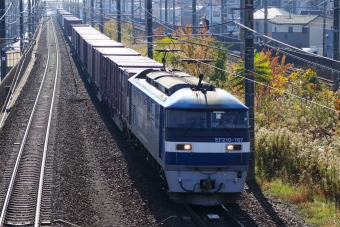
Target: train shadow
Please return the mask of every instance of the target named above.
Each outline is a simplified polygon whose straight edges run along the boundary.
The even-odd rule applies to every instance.
[[[277,211],[274,209],[273,205],[263,193],[259,185],[256,181],[253,180],[253,181],[247,183],[248,187],[248,189],[245,189],[247,192],[253,195],[260,205],[265,213],[267,214],[266,216],[270,218],[273,224],[275,224],[275,226],[285,227],[287,226],[288,227],[290,225],[285,224],[284,220],[279,216]]]

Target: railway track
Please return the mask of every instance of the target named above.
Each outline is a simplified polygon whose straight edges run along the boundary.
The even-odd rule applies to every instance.
[[[184,204],[183,205],[188,212],[189,212],[197,226],[204,227],[242,227],[244,226],[224,205],[209,207],[199,206],[195,206]]]
[[[59,50],[54,27],[51,18],[45,23],[41,23],[41,31],[46,28],[47,32],[47,40],[46,47],[48,50],[45,69],[42,77],[41,84],[33,105],[29,119],[25,119],[22,125],[26,127],[20,142],[13,144],[18,149],[13,149],[12,153],[16,155],[15,161],[6,165],[14,168],[7,168],[1,181],[0,201],[1,207],[0,226],[38,226],[46,224],[51,224],[51,209],[52,167],[48,167],[52,161],[52,155],[48,153],[49,137],[52,116],[59,64],[58,63],[58,54]]]

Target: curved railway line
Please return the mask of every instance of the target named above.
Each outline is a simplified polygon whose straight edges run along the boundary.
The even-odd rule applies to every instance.
[[[48,55],[44,73],[39,90],[34,102],[34,105],[29,118],[22,124],[27,124],[24,134],[20,143],[20,146],[17,155],[13,170],[7,169],[2,184],[7,190],[1,192],[0,199],[2,206],[0,221],[0,226],[7,225],[32,225],[37,226],[50,223],[51,204],[50,200],[52,181],[51,183],[52,172],[52,168],[45,168],[45,164],[49,158],[48,153],[49,134],[53,109],[57,78],[59,69],[59,65],[58,61],[59,55],[58,44],[53,24],[50,19],[40,30],[47,29],[47,43]],[[54,34],[49,33],[52,30]],[[52,29],[48,27],[52,26]]]

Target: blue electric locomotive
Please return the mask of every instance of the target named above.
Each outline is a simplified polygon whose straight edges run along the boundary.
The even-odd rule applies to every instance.
[[[209,206],[224,203],[234,202],[236,197],[242,192],[247,174],[250,150],[248,119],[248,108],[229,93],[202,81],[202,77],[197,78],[180,71],[166,72],[159,63],[148,58],[126,54],[123,46],[110,41],[108,37],[101,35],[103,42],[100,46],[104,46],[111,50],[98,53],[92,41],[97,32],[94,28],[73,28],[72,37],[72,43],[76,51],[80,56],[81,61],[88,73],[89,78],[102,102],[106,104],[116,125],[129,136],[129,140],[140,146],[159,168],[167,184],[169,194],[172,199],[185,203]],[[89,38],[87,34],[93,34]]]
[[[170,72],[146,70],[129,79],[129,95],[125,122],[129,135],[133,135],[135,140],[142,144],[153,158],[157,161],[164,173],[171,198],[185,203],[209,206],[235,201],[236,196],[242,192],[246,178],[248,167],[250,149],[248,119],[248,108],[231,94],[204,82],[200,79],[179,71]]]

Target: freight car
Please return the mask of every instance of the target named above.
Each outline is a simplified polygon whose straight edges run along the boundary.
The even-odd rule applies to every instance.
[[[247,174],[250,150],[249,135],[248,108],[231,94],[210,84],[203,81],[203,75],[198,78],[181,71],[163,69],[163,65],[149,58],[141,56],[136,52],[116,44],[104,38],[100,42],[109,44],[98,47],[90,45],[91,35],[98,37],[97,32],[88,27],[73,27],[72,36],[72,44],[83,65],[88,72],[89,81],[94,87],[98,98],[107,106],[114,121],[132,144],[145,152],[156,165],[166,184],[170,197],[177,201],[192,204],[209,206],[224,203],[234,202],[237,197],[243,190]]]

